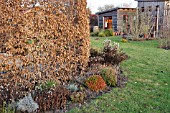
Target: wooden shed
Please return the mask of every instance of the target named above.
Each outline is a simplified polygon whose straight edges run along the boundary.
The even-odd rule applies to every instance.
[[[134,15],[132,14],[136,13],[136,8],[123,8],[115,7],[117,8],[112,8],[112,9],[100,12],[95,13],[98,15],[98,25],[100,29],[113,29],[115,31],[123,31],[123,29],[128,27],[127,24],[128,20],[128,16],[130,15]]]

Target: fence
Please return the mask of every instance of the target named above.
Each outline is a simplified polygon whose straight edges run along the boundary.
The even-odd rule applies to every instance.
[[[23,84],[30,88],[31,88],[37,83],[48,80],[67,80],[71,77],[80,74],[85,68],[88,62],[89,54],[89,24],[87,16],[88,16],[86,8],[86,0],[45,0],[37,3],[33,1],[29,1],[9,0],[0,0],[0,85],[5,86],[12,84],[22,86]]]

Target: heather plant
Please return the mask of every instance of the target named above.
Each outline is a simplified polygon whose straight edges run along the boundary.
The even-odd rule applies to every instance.
[[[101,75],[102,77],[105,81],[107,85],[112,86],[116,86],[117,80],[117,76],[116,69],[112,67],[106,67],[101,70]]]
[[[99,75],[94,75],[90,77],[85,81],[85,82],[88,88],[92,90],[97,92],[106,88],[106,84],[102,77]]]

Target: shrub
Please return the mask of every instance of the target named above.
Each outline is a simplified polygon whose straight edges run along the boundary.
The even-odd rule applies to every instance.
[[[112,44],[111,40],[106,40],[104,41],[103,56],[104,60],[104,64],[109,65],[110,64],[115,65],[119,65],[120,63],[128,58],[128,56],[123,52],[122,51],[119,47],[119,43],[113,42]]]
[[[121,39],[123,40],[121,42],[125,43],[129,42],[125,39]]]
[[[10,84],[6,87],[0,85],[0,110],[2,107],[4,106],[2,106],[4,102],[6,102],[6,106],[7,106],[12,103],[13,99],[14,101],[18,101],[20,99],[25,97],[25,95],[28,95],[27,91],[32,89],[28,89],[28,88],[24,83],[23,86],[17,85],[19,86],[17,86]]]
[[[49,80],[55,80],[59,79],[63,81],[69,80],[72,76],[76,76],[78,73],[82,73],[85,69],[88,63],[90,42],[88,36],[89,38],[89,27],[88,16],[86,8],[86,0],[81,0],[81,2],[70,0],[69,4],[73,4],[68,6],[67,7],[68,1],[62,0],[39,1],[40,6],[30,7],[29,8],[26,6],[35,6],[34,1],[30,0],[24,3],[22,0],[6,1],[1,0],[0,3],[0,53],[8,54],[8,56],[0,56],[0,73],[1,80],[0,85],[4,86],[15,83],[16,84],[26,84],[29,89],[34,87],[34,83],[38,81],[41,82]],[[20,67],[15,64],[21,64]],[[21,5],[25,6],[27,7],[21,7]],[[61,13],[61,9],[64,13]],[[16,61],[20,61],[19,63]],[[5,84],[2,82],[6,82]],[[8,6],[11,5],[11,7]]]
[[[101,52],[94,49],[91,49],[90,52],[90,59],[89,66],[93,65],[94,64],[98,64],[98,63],[106,65],[118,65],[123,61],[127,59],[128,57],[119,47],[119,43],[114,42],[113,44],[111,40],[105,40],[104,43],[104,47],[102,51]]]
[[[92,90],[97,92],[106,88],[106,84],[102,77],[99,75],[94,75],[90,77],[86,80],[86,84],[88,88]]]
[[[106,37],[113,36],[113,32],[112,29],[108,29],[110,30],[105,30],[104,33],[106,36]]]
[[[166,50],[170,49],[170,38],[162,38],[164,39],[159,38],[158,41],[159,47],[164,49],[168,49]]]
[[[105,33],[103,32],[105,31],[100,31],[98,35],[100,37],[106,37]]]
[[[44,89],[43,91],[36,89],[34,93],[34,99],[35,101],[39,106],[38,112],[42,112],[40,113],[47,111],[60,109],[64,109],[66,107],[66,103],[70,93],[69,90],[66,89],[66,88],[59,86],[57,86],[57,87],[49,89]]]
[[[99,31],[95,32],[90,33],[90,36],[95,37],[97,37],[99,33]]]
[[[101,75],[107,84],[107,85],[112,86],[116,86],[117,80],[116,69],[115,69],[112,67],[106,67],[101,70]]]

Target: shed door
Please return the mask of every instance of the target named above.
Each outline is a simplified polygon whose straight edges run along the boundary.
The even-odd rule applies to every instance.
[[[112,29],[112,16],[107,16],[109,17],[104,17],[104,29]]]

